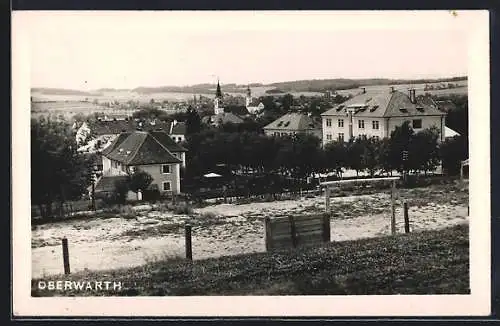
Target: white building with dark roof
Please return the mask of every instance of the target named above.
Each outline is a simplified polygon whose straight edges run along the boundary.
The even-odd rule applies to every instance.
[[[161,193],[169,193],[178,194],[180,191],[180,168],[185,166],[185,153],[187,150],[171,139],[167,132],[163,131],[136,131],[121,133],[109,146],[102,151],[103,177],[96,182],[96,192],[100,191],[102,187],[104,191],[110,191],[103,186],[111,183],[109,180],[116,179],[130,174],[139,169],[148,173],[152,176],[153,180],[150,186],[151,189],[156,189]]]
[[[336,140],[349,141],[350,138],[361,136],[385,138],[390,136],[391,132],[406,121],[410,121],[410,125],[416,132],[435,126],[439,131],[439,141],[444,141],[445,135],[445,114],[436,107],[418,99],[415,95],[415,89],[410,89],[406,94],[391,87],[381,92],[367,92],[363,89],[361,93],[321,114],[322,118],[322,124],[323,144]]]
[[[298,113],[288,113],[277,119],[264,127],[263,128],[265,134],[269,136],[283,136],[301,134],[310,134],[315,136],[321,139],[322,135],[321,128],[321,123],[315,120],[310,116],[306,114]]]

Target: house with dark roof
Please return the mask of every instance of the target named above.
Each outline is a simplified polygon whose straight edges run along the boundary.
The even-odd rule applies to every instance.
[[[439,140],[444,142],[445,132],[445,113],[429,102],[415,96],[415,89],[409,89],[407,94],[390,87],[387,91],[367,92],[364,88],[361,93],[340,104],[333,107],[322,114],[323,144],[336,140],[347,141],[351,138],[361,136],[385,138],[389,137],[392,131],[406,121],[410,122],[410,126],[417,132],[433,126],[437,127],[440,133]]]
[[[209,125],[215,126],[219,126],[227,123],[240,124],[244,122],[243,118],[240,117],[230,112],[224,112],[214,115],[206,116],[202,118],[202,122]]]
[[[300,134],[311,134],[321,139],[322,135],[321,128],[321,123],[309,115],[301,113],[293,112],[294,113],[289,113],[282,116],[264,127],[263,128],[265,134],[269,136],[280,136]]]
[[[180,191],[180,168],[185,166],[185,153],[187,150],[172,139],[166,131],[135,131],[131,132],[123,132],[107,147],[102,152],[103,177],[97,181],[96,188],[97,192],[106,185],[113,184],[110,180],[129,175],[135,171],[140,170],[148,173],[154,178],[149,188],[158,190],[162,193],[169,193],[178,194]],[[99,184],[103,182],[102,188]]]

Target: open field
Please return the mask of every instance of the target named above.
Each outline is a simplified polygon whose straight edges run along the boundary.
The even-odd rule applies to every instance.
[[[415,88],[416,92],[416,95],[422,95],[426,93],[429,93],[433,95],[463,94],[467,94],[468,93],[467,81],[452,82],[458,85],[458,87],[447,89],[443,89],[439,90],[437,89],[424,91],[425,84],[408,84],[394,85],[394,89],[401,91],[406,93],[409,87]],[[372,86],[364,86],[367,92],[373,91],[374,92],[381,92],[389,90],[389,85],[376,85]],[[355,95],[360,93],[361,89],[359,88],[352,89],[340,90],[337,92],[341,95],[345,96],[349,94]],[[438,84],[428,84],[436,86]]]
[[[315,214],[324,211],[324,198],[317,196],[303,199],[237,205],[233,204],[221,204],[195,209],[192,215],[176,214],[165,209],[162,204],[135,206],[135,214],[124,215],[98,212],[93,216],[83,216],[77,220],[69,220],[40,225],[32,227],[32,277],[62,273],[61,239],[66,236],[69,242],[71,272],[135,267],[156,260],[184,256],[183,224],[187,221],[193,226],[193,256],[195,260],[216,257],[261,252],[265,251],[264,230],[264,218],[288,215]],[[468,222],[468,186],[457,184],[429,186],[425,188],[401,189],[396,208],[398,232],[403,232],[402,200],[409,201],[410,231],[437,229]],[[390,233],[390,195],[387,191],[360,196],[335,197],[331,199],[332,218],[331,223],[331,238],[333,242],[383,236]]]
[[[94,282],[98,280],[110,280],[121,283],[121,289],[91,290],[62,289],[54,291],[39,290],[37,279],[32,281],[32,296],[101,296],[105,295],[126,296],[246,295],[376,295],[399,294],[469,294],[469,234],[467,225],[463,224],[438,230],[417,232],[411,234],[326,244],[322,246],[300,248],[273,252],[210,259],[194,262],[178,259],[157,261],[135,268],[97,272],[78,273],[69,276],[57,275],[44,280],[71,282]]]

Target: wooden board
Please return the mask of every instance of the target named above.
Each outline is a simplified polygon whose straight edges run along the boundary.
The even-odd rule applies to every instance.
[[[266,250],[282,248],[293,248],[304,245],[311,245],[326,242],[330,242],[330,218],[329,214],[321,214],[317,215],[311,215],[295,216],[272,218],[266,218]]]

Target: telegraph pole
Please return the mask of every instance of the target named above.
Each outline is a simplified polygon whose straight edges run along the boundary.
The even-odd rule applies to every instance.
[[[408,152],[407,150],[403,150],[402,152],[403,170],[403,182],[406,183],[407,166],[408,156]]]

